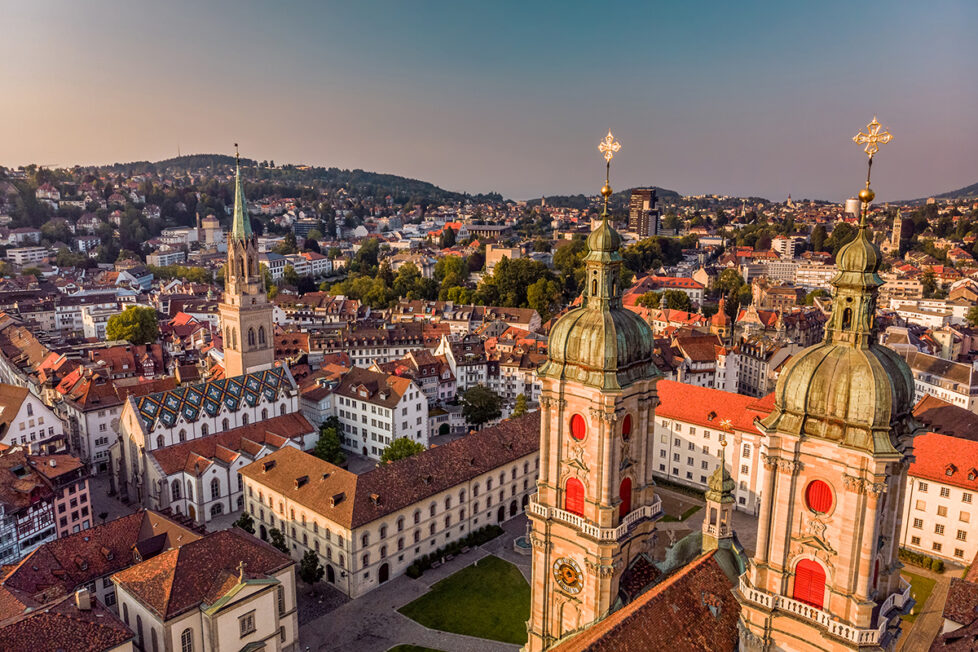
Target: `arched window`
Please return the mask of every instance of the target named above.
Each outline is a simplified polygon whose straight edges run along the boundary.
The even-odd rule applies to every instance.
[[[451,508],[451,498],[450,496],[446,496],[444,503],[445,503],[445,509],[447,510]]]
[[[182,631],[181,638],[181,652],[193,652],[193,634],[192,629],[188,628]]]
[[[842,328],[846,330],[850,328],[852,320],[852,308],[846,308],[843,312]]]
[[[237,349],[237,344],[236,329],[232,328],[231,331],[231,348],[233,349]]]
[[[238,259],[238,275],[244,275],[246,272],[245,260],[243,256]]]
[[[192,481],[188,480],[187,483],[187,496],[188,500],[193,500],[193,486]]]
[[[821,565],[811,559],[803,559],[796,565],[795,572],[793,598],[819,609],[823,607],[826,576],[824,570]]]
[[[157,448],[162,448],[164,445],[164,440],[165,442],[163,435],[159,435],[157,438],[156,445],[157,443]]]
[[[619,494],[621,501],[619,508],[619,514],[620,518],[624,518],[631,510],[631,505],[632,483],[630,478],[626,477],[622,481],[620,485]]]
[[[27,416],[33,416],[33,407],[31,403],[27,403]]]
[[[414,517],[414,524],[418,524],[420,522],[421,514],[420,510],[415,510],[413,517]]]
[[[186,430],[182,428],[179,432],[179,441],[181,442],[185,442],[186,440]]]
[[[397,530],[398,532],[403,531],[404,524],[404,520],[403,516],[397,519],[396,524]]]
[[[584,487],[580,480],[573,478],[569,478],[565,485],[565,490],[564,509],[569,512],[582,516],[584,513]]]
[[[209,433],[209,428],[207,424],[206,423],[201,425],[201,436],[207,436]]]
[[[214,477],[211,481],[210,485],[211,497],[212,500],[220,497],[220,484],[218,478]]]
[[[128,605],[127,603],[123,603],[123,619],[127,626],[129,625],[129,614]]]
[[[242,416],[242,425],[248,425],[249,421],[249,418],[247,413],[243,413]]]
[[[228,418],[224,418],[222,421],[222,430],[226,431],[227,430],[229,429],[229,422]]]
[[[621,433],[624,440],[628,440],[631,434],[632,426],[632,420],[630,414],[626,414],[623,420],[622,425]]]
[[[159,648],[157,632],[156,629],[151,627],[151,642],[152,652],[158,652]]]
[[[436,512],[436,503],[432,502],[429,507],[429,514],[431,517],[435,516]]]
[[[260,345],[266,344],[266,333],[264,327],[260,325],[258,332],[258,341]]]
[[[136,623],[136,638],[138,644],[141,648],[143,643],[143,639],[142,624],[141,615],[137,614]]]
[[[591,291],[592,296],[596,296],[598,292],[597,289],[598,285],[597,284],[597,280],[593,278],[592,282]]]
[[[286,405],[283,403],[280,407],[280,416],[284,416],[286,413]]]
[[[181,499],[181,486],[178,480],[174,480],[171,486],[171,498],[174,502]]]
[[[587,430],[586,422],[583,416],[579,414],[574,414],[571,419],[570,424],[571,435],[574,439],[581,440],[586,436]]]
[[[256,334],[254,328],[249,328],[248,333],[248,345],[252,347],[256,346]]]
[[[262,408],[261,415],[262,421],[267,420],[268,417],[268,413],[267,408]]]

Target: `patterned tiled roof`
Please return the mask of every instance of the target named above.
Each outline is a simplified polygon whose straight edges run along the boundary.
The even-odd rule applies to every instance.
[[[180,417],[191,423],[196,421],[204,411],[211,418],[220,413],[222,405],[234,413],[244,401],[252,407],[259,403],[263,394],[267,401],[275,401],[284,388],[292,388],[292,383],[286,367],[280,366],[267,370],[183,387],[149,395],[136,399],[137,410],[147,430],[152,430],[158,423],[167,428],[174,426]]]

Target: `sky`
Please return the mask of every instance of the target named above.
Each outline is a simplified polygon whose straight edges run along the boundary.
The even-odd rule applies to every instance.
[[[978,182],[978,3],[973,0],[913,2],[589,2],[277,1],[118,2],[107,0],[0,0],[0,165],[67,165],[166,159],[181,153],[232,153],[234,141],[249,158],[386,172],[422,179],[454,191],[499,192],[512,199],[596,192],[604,181],[598,142],[610,128],[623,146],[611,169],[614,188],[655,185],[684,193],[840,200],[859,191],[865,175],[865,156],[851,138],[876,115],[894,138],[875,158],[873,186],[879,201],[917,198]]]

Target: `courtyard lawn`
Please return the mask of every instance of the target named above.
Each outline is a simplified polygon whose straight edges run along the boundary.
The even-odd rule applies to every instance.
[[[442,651],[431,648],[421,646],[402,644],[392,648],[387,652],[440,652]]]
[[[495,556],[489,556],[461,570],[432,586],[428,593],[401,608],[399,612],[429,628],[514,644],[524,644],[527,640],[525,623],[530,614],[530,588],[520,571],[513,565]]]
[[[665,515],[661,520],[663,522],[669,522],[684,521],[697,512],[702,506],[698,505],[691,507],[681,514],[678,518],[669,514]]]
[[[913,622],[922,611],[936,583],[935,580],[927,577],[903,571],[902,576],[909,580],[911,585],[911,594],[915,596],[916,601],[912,614],[908,614],[902,617],[907,622]]]

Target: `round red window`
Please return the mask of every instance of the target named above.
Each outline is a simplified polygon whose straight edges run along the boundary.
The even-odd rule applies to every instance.
[[[826,513],[831,510],[833,502],[832,492],[828,484],[820,480],[813,480],[807,487],[805,493],[806,502],[809,509],[818,513]]]
[[[571,434],[573,438],[580,440],[585,437],[587,430],[586,423],[584,417],[579,414],[574,414],[571,419],[570,424]]]
[[[623,420],[622,424],[622,428],[621,432],[624,439],[628,439],[631,433],[632,427],[632,422],[630,414],[626,414]]]

